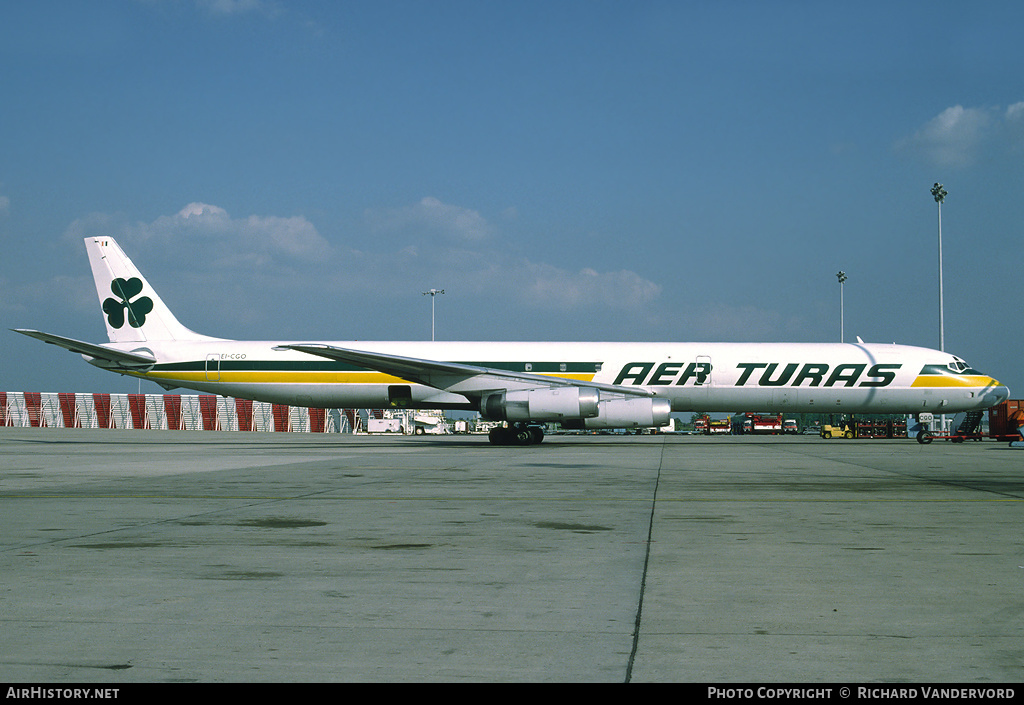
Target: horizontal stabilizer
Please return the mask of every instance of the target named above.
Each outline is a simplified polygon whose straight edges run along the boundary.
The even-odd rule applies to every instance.
[[[141,353],[120,351],[103,346],[29,329],[10,329],[16,332],[93,358],[109,362],[123,368],[130,369],[153,366],[157,361],[153,356]]]

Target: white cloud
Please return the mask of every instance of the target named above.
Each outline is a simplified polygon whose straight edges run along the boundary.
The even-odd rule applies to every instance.
[[[929,121],[910,138],[904,142],[904,146],[919,152],[938,166],[961,166],[971,163],[974,159],[993,122],[993,113],[992,109],[976,108],[965,108],[959,104],[947,109]]]
[[[115,237],[152,280],[171,281],[183,301],[182,309],[212,316],[229,309],[232,325],[251,326],[250,333],[274,329],[318,315],[322,324],[334,315],[351,327],[354,317],[367,316],[391,334],[403,330],[402,317],[410,317],[421,292],[431,287],[446,288],[449,300],[457,297],[464,320],[504,320],[494,312],[512,310],[529,320],[529,315],[608,319],[611,312],[632,322],[652,313],[662,292],[661,286],[630,270],[601,271],[594,267],[571,270],[518,253],[477,211],[427,198],[409,206],[370,214],[370,227],[356,223],[344,234],[352,245],[328,242],[306,218],[259,215],[234,217],[222,207],[201,202],[191,202],[177,212],[146,222],[130,222],[124,215],[93,214],[76,220],[65,233],[72,240],[103,234]],[[381,228],[400,231],[392,238],[379,238]],[[202,322],[192,326],[203,331]],[[436,237],[443,230],[449,237]]]
[[[1018,152],[1024,148],[1024,102],[1019,102],[1012,105],[1006,110],[1005,117],[1009,141],[1012,149]]]
[[[958,167],[972,164],[982,156],[987,148],[1005,152],[1020,145],[1024,136],[1024,102],[1017,102],[1005,110],[994,107],[968,107],[957,105],[948,108],[924,124],[914,135],[897,143],[897,148],[919,154],[932,164],[943,167]]]
[[[524,263],[517,273],[522,286],[522,297],[525,302],[535,307],[568,310],[584,308],[610,308],[618,310],[638,308],[648,305],[660,295],[661,287],[631,271],[625,270],[601,273],[589,268],[571,272],[544,263]]]
[[[278,7],[276,3],[265,0],[197,0],[198,5],[213,15],[224,16],[232,16],[255,12],[272,15],[278,12]]]
[[[195,218],[198,219],[214,218],[222,220],[227,218],[227,211],[219,207],[201,203],[193,202],[184,207],[175,217],[187,220]]]
[[[537,310],[570,311],[599,308],[627,309],[648,305],[660,295],[662,287],[629,270],[600,272],[592,268],[572,271],[516,255],[491,223],[476,210],[445,203],[434,197],[425,197],[413,205],[390,209],[365,211],[366,222],[375,233],[385,232],[398,236],[400,241],[386,243],[402,255],[377,254],[388,258],[391,277],[414,281],[426,277],[425,284],[456,288],[475,297],[498,297],[509,303]],[[514,208],[507,208],[500,214],[502,222],[515,221],[517,214]]]
[[[462,241],[479,241],[487,239],[494,229],[478,211],[445,203],[434,197],[425,197],[412,206],[385,210],[367,210],[365,215],[368,223],[375,228],[388,231],[414,230],[433,235],[441,234],[451,239]]]
[[[92,214],[77,220],[68,228],[67,236],[77,238],[101,234],[113,235],[127,247],[134,246],[151,251],[161,251],[175,258],[185,258],[198,263],[213,261],[219,266],[262,266],[282,257],[289,261],[317,262],[329,255],[330,246],[311,222],[301,216],[288,217],[251,215],[244,218],[232,218],[224,208],[194,201],[173,215],[160,217],[149,223],[142,222],[130,223],[121,215]]]

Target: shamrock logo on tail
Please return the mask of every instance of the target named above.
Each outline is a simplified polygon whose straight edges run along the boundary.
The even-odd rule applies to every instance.
[[[134,328],[138,328],[144,325],[146,315],[153,310],[153,301],[148,297],[141,297],[132,303],[131,299],[143,291],[143,283],[139,278],[133,277],[127,280],[120,278],[114,279],[111,284],[112,293],[118,298],[108,298],[103,302],[102,309],[107,315],[108,321],[112,328],[119,329],[124,325],[126,310],[129,324]]]

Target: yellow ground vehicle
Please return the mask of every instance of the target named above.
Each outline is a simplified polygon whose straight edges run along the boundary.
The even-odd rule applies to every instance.
[[[854,432],[849,425],[840,426],[824,425],[822,427],[821,436],[823,439],[836,438],[843,438],[850,439],[854,438]]]

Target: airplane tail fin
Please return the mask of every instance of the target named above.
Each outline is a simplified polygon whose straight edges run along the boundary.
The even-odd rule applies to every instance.
[[[114,343],[177,340],[193,340],[210,339],[188,329],[177,320],[133,263],[114,240],[108,237],[91,237],[85,239],[91,267],[110,342]]]

